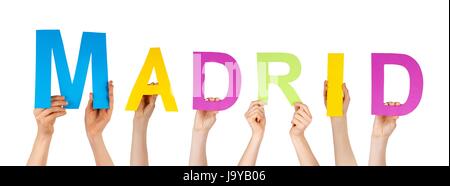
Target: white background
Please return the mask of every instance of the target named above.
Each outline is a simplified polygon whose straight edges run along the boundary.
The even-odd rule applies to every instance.
[[[60,29],[63,39],[72,75],[76,65],[82,31],[105,32],[107,37],[109,76],[115,83],[116,106],[111,120],[104,132],[105,143],[116,165],[129,165],[133,112],[125,111],[126,102],[150,48],[160,46],[179,110],[176,114],[165,112],[160,97],[149,125],[148,144],[151,165],[188,165],[192,126],[195,113],[192,109],[193,51],[211,51],[228,53],[238,61],[242,75],[242,86],[238,101],[229,109],[219,113],[218,119],[210,133],[207,146],[208,161],[210,165],[236,165],[250,139],[251,131],[243,116],[250,102],[257,98],[257,79],[256,52],[288,52],[296,55],[301,61],[302,69],[300,77],[292,83],[302,100],[311,108],[314,118],[306,134],[313,151],[321,165],[334,165],[334,159],[331,128],[322,99],[323,82],[327,73],[327,53],[345,52],[345,78],[352,98],[348,115],[350,140],[359,165],[367,165],[373,118],[371,114],[371,53],[382,52],[408,54],[417,60],[421,67],[424,78],[424,90],[421,102],[415,111],[399,119],[395,130],[389,141],[387,152],[387,165],[449,165],[449,2],[441,0],[431,1],[390,1],[385,0],[373,1],[209,1],[132,1],[121,3],[110,1],[0,1],[0,133],[0,165],[25,165],[31,151],[37,128],[33,115],[35,70],[35,30],[40,29]],[[67,115],[57,120],[48,158],[48,165],[96,165],[84,130],[84,111],[91,88],[90,69],[80,110],[69,110]],[[256,165],[299,165],[288,133],[293,110],[278,87],[271,86],[269,92],[269,102],[266,108],[267,123],[265,135]],[[406,70],[400,67],[387,67],[385,101],[397,100],[403,102],[407,97],[409,81]],[[206,96],[222,97],[226,94],[227,76],[225,68],[219,65],[207,64]],[[287,72],[287,67],[282,65],[272,65],[269,70],[275,75]],[[55,77],[52,81],[52,93],[59,94],[59,88]]]

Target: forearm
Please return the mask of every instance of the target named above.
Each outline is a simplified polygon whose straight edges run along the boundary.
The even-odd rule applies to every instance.
[[[254,166],[256,163],[257,158],[261,142],[262,142],[263,135],[261,134],[253,134],[247,147],[238,165],[241,166]]]
[[[99,135],[97,136],[92,136],[88,137],[90,142],[91,148],[93,152],[96,163],[96,165],[101,166],[112,166],[113,164],[112,160],[107,150],[102,137],[103,136]]]
[[[386,151],[388,139],[388,137],[372,137],[371,144],[369,160],[369,166],[386,166]]]
[[[137,166],[144,166],[149,165],[148,156],[147,145],[146,140],[147,142],[147,127],[146,125],[142,125],[139,123],[134,123],[133,129],[132,140],[131,154],[130,165]]]
[[[299,161],[301,165],[306,166],[317,166],[319,165],[315,157],[312,152],[311,148],[310,148],[308,143],[304,135],[296,136],[291,135],[291,139],[295,148],[297,155]]]
[[[28,166],[45,166],[47,162],[48,153],[51,140],[52,136],[51,135],[49,136],[39,135],[39,133],[36,137],[33,147],[33,148],[27,163]]]
[[[346,116],[342,116],[344,117],[331,117],[333,136],[334,147],[335,159],[336,165],[357,165],[356,160],[353,153],[348,135],[347,120]]]
[[[192,135],[191,149],[190,156],[189,165],[192,166],[206,166],[207,164],[206,149],[206,145],[208,133],[208,131],[201,131],[193,130]]]

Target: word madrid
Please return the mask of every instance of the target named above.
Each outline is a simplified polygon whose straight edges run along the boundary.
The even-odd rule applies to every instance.
[[[90,61],[91,62],[93,98],[93,105],[95,109],[102,109],[109,108],[109,102],[107,86],[108,80],[106,40],[106,33],[83,32],[75,74],[72,79],[69,70],[62,38],[59,30],[36,30],[36,73],[35,108],[49,108],[51,104],[51,72],[52,54],[54,59],[61,94],[68,102],[67,109],[77,109],[80,104]],[[423,77],[419,64],[411,57],[405,54],[385,53],[372,53],[372,115],[405,115],[413,111],[420,102],[423,88]],[[205,52],[193,51],[193,109],[200,110],[223,110],[232,106],[238,98],[241,86],[241,74],[238,63],[231,55],[219,52]],[[289,83],[300,77],[301,63],[295,55],[289,53],[273,52],[257,53],[258,85],[258,99],[267,102],[269,84],[275,84],[280,88],[291,104],[301,100],[296,91]],[[161,95],[166,111],[178,111],[176,100],[172,93],[169,76],[166,70],[160,48],[150,48],[149,52],[128,99],[126,110],[136,110],[143,95]],[[384,104],[384,65],[398,65],[404,67],[409,72],[410,84],[409,95],[405,103],[395,107]],[[328,77],[327,116],[339,116],[343,114],[342,103],[343,91],[342,93],[344,58],[344,53],[328,53]],[[206,101],[204,97],[205,63],[220,63],[228,70],[229,80],[227,96],[222,100],[215,102]],[[287,74],[276,76],[270,76],[268,69],[270,63],[284,63],[288,65],[290,70]],[[154,70],[158,84],[147,84]]]

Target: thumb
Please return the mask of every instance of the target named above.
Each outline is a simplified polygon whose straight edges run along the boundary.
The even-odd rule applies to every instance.
[[[89,95],[89,100],[87,105],[86,110],[93,110],[93,98],[92,91]]]

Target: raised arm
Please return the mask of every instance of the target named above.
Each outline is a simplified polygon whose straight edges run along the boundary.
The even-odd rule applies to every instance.
[[[130,165],[142,166],[149,165],[147,146],[147,131],[149,120],[154,110],[156,101],[157,95],[144,95],[142,98],[138,108],[135,112],[133,120],[133,128],[132,141],[131,154]]]
[[[244,114],[252,130],[252,135],[249,143],[239,163],[239,166],[253,166],[255,165],[260,146],[263,138],[265,127],[266,122],[264,108],[264,103],[260,101],[253,101],[250,105],[249,110]]]
[[[345,83],[342,85],[343,93],[343,116],[331,116],[330,119],[332,127],[333,135],[334,149],[335,157],[335,161],[336,165],[341,166],[343,165],[348,166],[353,166],[357,165],[355,157],[352,150],[349,138],[347,124],[347,111],[349,106],[350,100],[350,95]],[[327,91],[328,89],[326,80],[324,84],[324,89],[323,93],[325,106],[327,106]]]
[[[386,166],[386,151],[388,140],[390,136],[396,127],[396,120],[400,117],[396,116],[375,116],[372,135],[371,140],[371,144],[369,160],[369,166]],[[398,102],[389,102],[385,105],[394,106],[398,106],[401,104]]]
[[[190,157],[189,161],[189,165],[194,166],[207,166],[206,148],[206,144],[209,131],[215,123],[218,111],[211,111],[197,110],[195,117],[194,126],[192,132],[192,139]],[[219,98],[207,98],[207,101],[219,101]]]
[[[48,153],[50,144],[54,130],[54,124],[57,118],[66,114],[66,110],[62,107],[68,104],[62,96],[51,96],[51,107],[46,109],[34,109],[34,115],[37,123],[38,129],[34,144],[30,156],[28,160],[27,165],[32,166],[42,166],[46,165],[47,161]]]
[[[90,93],[89,100],[88,104],[85,111],[85,124],[87,136],[89,140],[95,159],[97,165],[105,166],[109,166],[113,165],[112,160],[108,152],[103,140],[102,133],[104,129],[110,120],[112,115],[114,103],[113,88],[113,83],[111,80],[108,85],[109,99],[109,109],[93,109],[93,102],[92,93]]]
[[[295,103],[294,108],[295,106],[295,112],[291,123],[292,125],[290,132],[291,139],[296,151],[300,164],[304,166],[317,166],[319,165],[306,139],[304,135],[304,130],[308,127],[312,120],[312,116],[307,106],[301,103]]]

